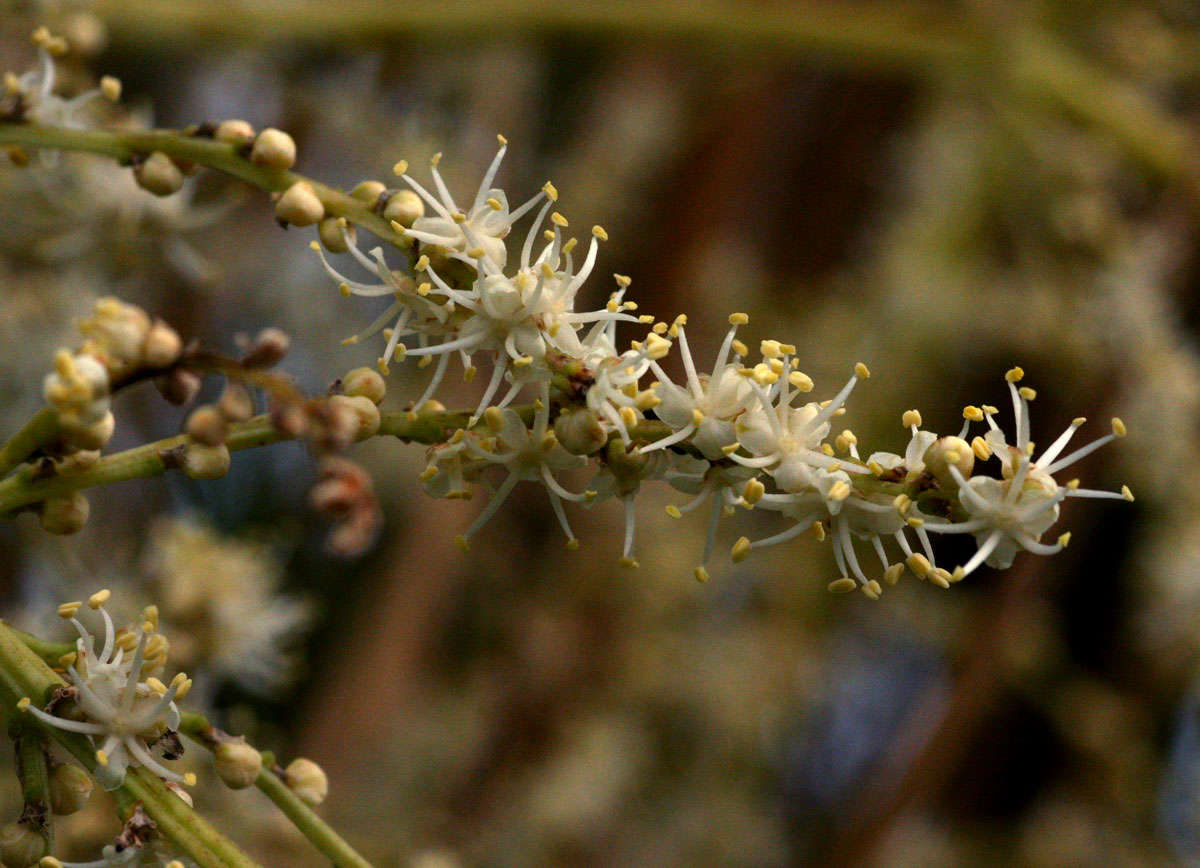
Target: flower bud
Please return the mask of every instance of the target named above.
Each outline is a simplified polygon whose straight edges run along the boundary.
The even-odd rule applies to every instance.
[[[589,455],[603,447],[607,441],[607,434],[594,413],[587,409],[580,408],[560,415],[555,421],[554,430],[556,437],[565,450],[575,455]]]
[[[249,159],[258,166],[277,171],[282,171],[292,168],[296,159],[296,146],[292,137],[286,132],[273,128],[267,128],[256,136]]]
[[[202,386],[202,378],[194,372],[177,369],[155,379],[155,385],[161,395],[170,403],[177,406],[185,405],[194,400]]]
[[[49,498],[40,505],[40,519],[42,528],[50,533],[58,535],[68,535],[80,531],[86,523],[90,512],[89,502],[83,494],[77,490],[64,495]]]
[[[969,478],[973,470],[975,456],[971,446],[964,440],[954,435],[938,438],[924,453],[923,460],[927,471],[944,486],[955,487],[957,484],[949,470],[951,466],[955,467],[964,478]]]
[[[185,448],[181,467],[185,474],[193,479],[215,479],[223,477],[228,471],[231,463],[231,457],[228,449],[225,445],[213,446],[208,446],[193,442],[187,444]]]
[[[220,446],[225,442],[228,432],[226,419],[215,406],[206,404],[198,407],[188,416],[185,425],[185,433],[196,442],[211,447]]]
[[[365,396],[333,395],[328,399],[331,404],[350,413],[355,421],[355,427],[351,437],[354,441],[359,441],[369,438],[378,432],[381,421],[380,412],[376,404]]]
[[[72,446],[85,450],[98,450],[108,443],[112,437],[115,430],[115,418],[112,412],[107,412],[104,416],[86,425],[75,426],[69,425],[64,425],[64,433]]]
[[[383,183],[373,180],[367,180],[360,183],[354,187],[350,194],[354,198],[371,206],[375,205],[379,199],[379,197],[387,191],[386,187]]]
[[[282,329],[271,327],[263,330],[257,335],[253,343],[241,360],[242,366],[250,368],[269,368],[279,363],[286,355],[290,347],[290,338]]]
[[[300,226],[314,225],[325,216],[324,206],[308,184],[304,182],[296,182],[281,197],[276,204],[275,210],[278,220],[285,224]]]
[[[174,328],[160,320],[156,320],[151,326],[147,334],[142,350],[142,356],[146,365],[155,368],[164,368],[177,361],[182,351],[183,345],[181,338]]]
[[[371,400],[374,404],[379,405],[386,395],[386,382],[380,373],[373,368],[361,367],[350,371],[342,379],[342,387],[344,395],[365,397]]]
[[[400,189],[392,193],[388,199],[382,215],[386,221],[394,221],[407,228],[411,227],[416,220],[424,216],[425,210],[424,203],[414,191],[406,189]]]
[[[141,362],[143,349],[152,325],[150,318],[142,309],[113,297],[106,297],[96,301],[92,316],[79,323],[79,330],[89,340],[85,351],[96,356],[104,365],[111,377],[121,376]]]
[[[284,777],[287,784],[300,799],[311,806],[316,806],[322,803],[328,794],[328,781],[325,773],[318,765],[310,760],[302,758],[297,758],[288,765],[284,773]]]
[[[83,808],[91,795],[94,785],[92,778],[79,766],[69,763],[63,763],[54,767],[49,777],[49,790],[51,809],[55,815],[70,815]]]
[[[262,767],[262,759],[260,753],[241,738],[218,743],[213,751],[214,768],[222,781],[232,789],[244,789],[254,784]]]
[[[157,196],[168,196],[175,193],[182,187],[184,178],[183,173],[178,166],[164,153],[156,151],[133,168],[133,173],[138,185]]]
[[[14,822],[0,828],[0,863],[7,868],[27,868],[38,863],[47,853],[48,847],[46,839],[24,823]]]
[[[224,418],[231,422],[243,422],[251,418],[254,412],[254,403],[249,391],[241,384],[232,382],[227,384],[218,401],[216,407]]]
[[[250,141],[255,137],[255,131],[249,123],[243,120],[231,119],[220,122],[213,136],[217,141],[237,145]]]
[[[354,227],[346,224],[343,217],[325,217],[318,225],[318,235],[325,248],[333,253],[346,253],[349,248],[349,243],[353,243],[356,234]]]

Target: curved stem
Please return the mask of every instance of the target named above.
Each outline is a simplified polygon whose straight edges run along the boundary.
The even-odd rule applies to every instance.
[[[0,478],[4,477],[23,462],[40,447],[54,438],[57,434],[59,429],[57,412],[50,407],[43,407],[15,434],[0,447]]]

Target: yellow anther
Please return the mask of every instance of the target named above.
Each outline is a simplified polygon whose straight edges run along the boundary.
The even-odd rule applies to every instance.
[[[148,677],[145,682],[148,687],[155,693],[161,697],[167,692],[167,687],[161,680],[155,677]]]
[[[951,584],[951,577],[948,571],[943,568],[935,568],[928,574],[928,580],[933,584],[943,589],[948,589]]]
[[[640,567],[639,561],[635,558],[628,556],[623,556],[618,560],[621,567],[628,569],[636,569]]]
[[[605,229],[602,226],[596,225],[592,227],[592,233],[594,237],[601,241],[609,241],[609,236]]]
[[[679,508],[675,505],[667,505],[665,509],[666,513],[671,517],[677,519],[682,518],[683,514]]]
[[[793,370],[788,375],[788,379],[789,383],[801,392],[808,392],[812,390],[814,386],[812,379],[806,374],[797,370]]]
[[[867,462],[867,466],[871,473],[878,477],[882,476],[886,471],[884,467],[876,461],[872,460]]]
[[[1071,532],[1066,532],[1059,536],[1057,543],[1060,547],[1064,548],[1068,546],[1071,538]]]
[[[1027,401],[1033,401],[1036,397],[1036,390],[1028,386],[1019,388],[1018,392],[1021,397]]]
[[[972,405],[968,405],[963,410],[962,414],[965,419],[976,422],[981,421],[985,418],[983,412],[979,407]]]
[[[823,443],[820,447],[821,452],[827,456],[833,457],[834,451],[831,445],[827,443]]]
[[[108,589],[103,589],[91,595],[88,599],[88,603],[89,607],[95,610],[100,608],[111,596],[111,591]]]
[[[976,436],[972,441],[971,445],[974,455],[980,460],[988,460],[993,454],[991,447],[982,436]]]
[[[566,218],[560,212],[552,212],[550,219],[553,224],[561,228],[566,228],[569,224]]]
[[[731,348],[736,355],[740,357],[744,357],[749,354],[749,349],[746,344],[739,340],[735,339],[731,344]]]
[[[918,553],[914,553],[906,558],[906,565],[918,578],[925,579],[932,568],[930,562],[923,554]]]
[[[862,591],[870,600],[878,600],[882,594],[882,588],[877,580],[870,580],[867,584],[862,586]]]
[[[920,427],[922,423],[922,418],[920,412],[915,409],[911,409],[904,412],[902,416],[902,424],[904,428]]]
[[[862,379],[866,379],[870,377],[870,370],[864,363],[858,362],[855,366],[855,372],[856,376]]]
[[[851,486],[843,480],[840,480],[831,487],[829,494],[829,498],[834,501],[843,501],[849,497],[852,492]]]
[[[749,554],[751,550],[751,544],[748,538],[743,536],[736,541],[731,550],[731,558],[734,563],[739,563],[744,560]]]
[[[497,211],[503,210],[503,204],[496,197],[489,197],[486,201],[486,203],[492,210]]]
[[[31,701],[29,697],[23,697],[15,704],[18,710],[24,711],[30,707]]]
[[[743,493],[743,498],[747,504],[752,506],[760,501],[765,493],[765,486],[757,479],[752,479],[747,481]]]
[[[923,527],[924,523],[925,523],[923,519],[915,517],[907,518],[907,524],[911,527],[915,529]]]
[[[1115,437],[1120,438],[1125,437],[1127,433],[1126,426],[1120,418],[1114,417],[1112,420],[1112,432]]]
[[[430,159],[430,164],[432,168],[437,168],[439,164],[442,157],[442,153],[437,151]]]
[[[776,340],[765,339],[760,342],[760,354],[765,358],[771,359],[779,357],[783,355],[780,342]]]
[[[398,176],[404,175],[408,170],[408,164],[406,160],[400,160],[393,165],[393,173]]]
[[[470,547],[469,543],[465,536],[461,535],[454,536],[454,543],[464,552],[469,551]]]
[[[1126,485],[1122,485],[1121,490],[1121,494],[1124,500],[1131,502],[1133,502],[1135,498],[1130,488]]]
[[[1015,366],[1007,371],[1005,375],[1006,380],[1011,383],[1015,383],[1020,381],[1024,376],[1024,370],[1018,366]]]
[[[982,410],[985,415],[994,415],[998,413],[998,409],[994,406],[984,404],[986,405],[982,405]]]
[[[567,550],[574,551],[578,550],[580,546],[579,540],[572,537],[566,541],[565,546]]]
[[[740,448],[740,443],[734,442],[720,447],[723,454],[727,455],[731,455],[737,452]]]
[[[694,576],[697,581],[704,583],[710,581],[710,575],[704,566],[703,565],[695,567],[694,571]]]
[[[823,541],[826,537],[826,531],[824,525],[818,521],[813,523],[811,527],[812,527],[815,536],[818,541]]]
[[[842,577],[828,584],[827,589],[830,593],[839,594],[845,594],[853,592],[858,586],[854,580],[847,577]]]
[[[749,318],[747,314],[742,312],[735,312],[730,314],[728,318],[729,325],[739,326],[747,324],[749,322]]]
[[[102,750],[97,750],[95,756],[97,761],[100,766],[105,767],[109,764],[109,759],[107,753]]]
[[[893,505],[899,514],[905,515],[911,507],[913,502],[910,497],[905,494],[899,494],[893,501]]]
[[[59,617],[66,619],[70,619],[76,615],[82,604],[80,601],[72,601],[59,606],[57,610]]]
[[[547,180],[541,189],[543,193],[545,193],[548,199],[553,202],[557,201],[559,195],[557,190],[553,184]]]
[[[905,566],[901,563],[896,563],[889,566],[884,573],[884,581],[889,585],[895,585],[899,581]]]
[[[562,249],[564,253],[569,253],[574,250],[578,243],[578,239],[571,237],[563,244]]]
[[[463,370],[462,381],[466,384],[470,384],[475,378],[478,369],[474,365],[469,365]]]
[[[197,776],[192,772],[188,772],[183,775],[183,783],[187,786],[195,786],[197,782]]]

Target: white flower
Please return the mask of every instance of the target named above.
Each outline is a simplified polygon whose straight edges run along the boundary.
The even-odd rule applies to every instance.
[[[56,68],[53,55],[66,51],[66,44],[61,38],[53,37],[43,27],[34,32],[34,40],[38,47],[38,67],[17,78],[15,88],[20,95],[24,105],[24,118],[43,125],[82,129],[90,125],[84,110],[93,101],[100,98],[116,101],[120,94],[120,84],[116,79],[109,77],[102,79],[100,86],[68,99],[60,97],[54,93],[56,82]]]
[[[194,784],[194,774],[181,775],[162,765],[151,753],[151,745],[178,729],[180,714],[174,700],[187,692],[192,682],[180,672],[167,687],[154,677],[143,678],[149,658],[155,657],[165,645],[150,617],[136,630],[117,639],[113,623],[103,605],[110,593],[102,590],[90,598],[87,605],[100,612],[104,622],[104,642],[99,652],[95,651],[96,638],[74,617],[81,604],[71,603],[61,606],[58,613],[71,622],[79,634],[75,660],[66,668],[75,704],[86,720],[80,721],[58,717],[32,705],[27,696],[17,706],[47,724],[67,731],[85,734],[100,742],[96,752],[98,779],[110,789],[120,785],[129,766],[142,766],[170,782]]]

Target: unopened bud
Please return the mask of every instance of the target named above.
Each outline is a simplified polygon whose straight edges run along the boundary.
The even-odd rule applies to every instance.
[[[213,750],[213,761],[215,770],[222,781],[232,789],[244,789],[254,784],[262,767],[262,759],[260,753],[241,738],[219,742]]]
[[[373,368],[361,367],[350,371],[342,379],[342,390],[345,395],[366,397],[378,406],[386,395],[386,382],[380,373]]]
[[[217,141],[237,145],[250,141],[254,138],[255,132],[252,126],[246,121],[237,119],[230,119],[221,122],[215,130],[214,137]]]
[[[94,785],[92,778],[79,766],[69,763],[64,763],[54,767],[49,777],[49,789],[51,809],[56,815],[70,815],[80,810],[87,802],[92,792]]]
[[[974,466],[975,454],[970,444],[955,435],[938,438],[924,453],[923,459],[926,469],[943,486],[953,487],[957,485],[949,468],[954,466],[964,478],[970,478]]]
[[[39,513],[42,528],[49,533],[60,535],[74,534],[81,530],[87,522],[90,510],[89,502],[83,494],[76,490],[67,494],[49,498],[41,504]]]
[[[160,320],[156,320],[149,329],[142,351],[143,359],[148,366],[155,368],[164,368],[174,363],[180,356],[183,346],[182,340],[176,330],[166,323]]]
[[[379,197],[387,191],[387,187],[381,182],[374,180],[369,180],[361,182],[354,187],[350,194],[354,198],[371,206],[375,205],[379,199]]]
[[[335,395],[328,399],[331,404],[352,415],[356,424],[351,439],[359,441],[369,438],[378,432],[381,421],[380,413],[376,404],[365,396]]]
[[[279,363],[286,355],[290,347],[290,337],[282,329],[271,327],[263,330],[256,336],[253,343],[241,360],[242,365],[249,368],[269,368]]]
[[[425,210],[424,203],[414,191],[406,189],[400,189],[392,193],[384,207],[383,216],[385,220],[394,221],[407,228],[411,227],[416,220],[424,216]]]
[[[177,406],[185,405],[194,400],[202,385],[202,378],[194,372],[177,369],[155,379],[155,385],[161,395],[170,403]]]
[[[355,239],[355,227],[344,224],[344,218],[336,217],[325,217],[318,225],[318,235],[321,242],[328,251],[335,253],[344,253],[349,250],[349,246]]]
[[[225,419],[231,422],[243,422],[251,418],[254,412],[254,403],[249,391],[240,383],[231,382],[226,385],[216,405],[217,409]]]
[[[226,445],[208,446],[197,443],[188,443],[185,448],[181,466],[185,474],[193,479],[215,479],[223,477],[229,470],[231,461],[230,453]]]
[[[99,419],[83,426],[70,426],[64,433],[72,445],[83,450],[98,450],[108,443],[112,437],[115,430],[115,418],[113,412],[107,412]]]
[[[296,182],[281,197],[276,204],[275,211],[278,220],[285,224],[304,226],[315,224],[325,216],[324,206],[308,184],[304,182]]]
[[[300,799],[311,806],[316,806],[322,803],[328,794],[328,781],[325,773],[317,764],[307,759],[299,758],[292,761],[287,767],[284,773],[284,777],[287,784]]]
[[[47,854],[48,844],[46,839],[24,823],[14,822],[0,828],[0,862],[7,868],[27,868],[38,863]]]
[[[132,169],[138,185],[157,196],[168,196],[178,191],[183,185],[184,176],[180,168],[164,153],[156,151]]]
[[[567,452],[578,455],[589,455],[603,447],[607,441],[607,434],[594,413],[587,409],[580,408],[560,415],[554,422],[554,431],[559,442]]]
[[[294,165],[296,158],[296,146],[292,137],[286,132],[273,128],[266,128],[256,137],[250,155],[250,160],[257,165],[271,170],[282,171],[289,169]]]
[[[198,407],[189,415],[185,424],[185,433],[197,443],[212,447],[219,446],[225,442],[228,433],[228,429],[225,417],[215,406],[207,404]]]

